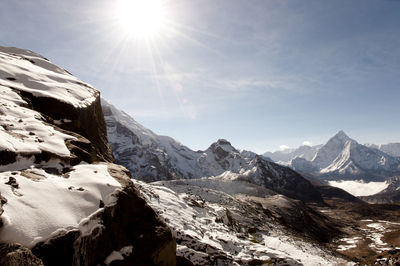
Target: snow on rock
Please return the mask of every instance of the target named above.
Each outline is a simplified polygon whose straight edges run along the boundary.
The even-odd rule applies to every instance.
[[[65,144],[65,140],[70,139],[75,139],[72,136],[61,133],[45,122],[40,113],[26,107],[28,103],[23,100],[15,91],[7,87],[0,85],[0,92],[2,96],[0,99],[0,151],[8,151],[20,154],[38,154],[42,152],[48,152],[63,157],[68,157],[70,153]]]
[[[248,162],[257,155],[251,152],[236,150],[228,141],[221,139],[214,143],[206,151],[194,151],[183,145],[170,137],[157,135],[150,130],[142,126],[127,114],[119,110],[102,98],[102,104],[107,125],[108,138],[117,162],[125,166],[132,172],[133,176],[146,181],[155,181],[164,179],[197,178],[213,176],[219,175],[228,170],[237,172],[248,164]]]
[[[261,261],[275,264],[304,265],[334,265],[345,262],[327,251],[293,236],[289,232],[272,221],[270,217],[265,216],[266,211],[257,209],[258,205],[252,204],[246,200],[242,201],[232,195],[213,189],[218,186],[215,179],[207,186],[196,184],[207,182],[203,180],[190,180],[168,181],[147,184],[139,181],[135,181],[146,201],[151,205],[173,230],[178,242],[177,254],[186,258],[196,265],[251,265]]]
[[[23,171],[4,172],[0,173],[0,190],[7,201],[3,206],[4,212],[2,216],[4,224],[0,232],[0,240],[4,242],[19,243],[27,247],[33,247],[37,242],[45,240],[58,230],[63,229],[78,229],[80,222],[98,210],[102,201],[106,206],[116,203],[112,193],[122,186],[108,173],[107,165],[95,165],[81,164],[72,168],[70,172],[61,177],[47,173],[43,170],[32,167]]]
[[[46,59],[39,55],[29,51],[11,47],[0,47],[0,84],[7,87],[12,87],[18,90],[26,92],[38,97],[54,98],[62,102],[68,103],[76,107],[85,107],[95,101],[97,95],[97,91],[89,85],[81,81],[64,70],[53,64]]]
[[[108,256],[107,257],[104,262],[106,265],[110,265],[112,262],[116,261],[120,261],[124,260],[124,257],[128,256],[132,253],[133,247],[134,246],[126,246],[122,248],[118,251],[114,251]]]
[[[130,178],[129,171],[122,166],[114,165],[112,153],[107,140],[106,127],[100,102],[100,93],[89,85],[81,81],[41,56],[29,51],[16,48],[0,47],[0,154],[0,241],[2,246],[15,246],[19,243],[31,249],[33,254],[46,265],[95,265],[102,264],[109,254],[116,250],[132,265],[157,264],[174,265],[176,260],[175,253],[176,244],[169,229],[139,195]],[[24,265],[29,264],[27,260],[17,264]]]
[[[362,238],[357,236],[358,237],[347,238],[343,238],[338,240],[338,242],[342,242],[342,244],[338,246],[337,250],[340,251],[345,251],[350,249],[355,248],[357,247],[357,243],[361,240],[362,240]]]

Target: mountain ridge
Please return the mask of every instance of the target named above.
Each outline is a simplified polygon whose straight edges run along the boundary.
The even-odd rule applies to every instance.
[[[104,100],[102,103],[106,122],[109,141],[112,147],[116,161],[129,169],[135,178],[147,182],[177,179],[222,178],[241,179],[274,190],[287,196],[307,201],[314,201],[322,203],[322,198],[310,182],[291,169],[274,163],[264,157],[248,151],[240,151],[233,147],[230,142],[224,139],[220,139],[213,143],[205,151],[194,151],[169,137],[159,136],[148,130],[131,118]]]
[[[325,179],[333,180],[338,179],[373,181],[381,181],[391,177],[400,173],[400,158],[392,156],[376,148],[372,148],[365,145],[360,144],[356,141],[348,136],[342,129],[321,146],[314,146],[314,157],[294,156],[296,150],[290,152],[289,161],[283,162],[279,162],[291,167],[295,170],[305,174],[310,174]]]

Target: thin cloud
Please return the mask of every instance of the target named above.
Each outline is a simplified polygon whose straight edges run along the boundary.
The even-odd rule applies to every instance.
[[[289,146],[285,145],[280,145],[280,149],[281,151],[285,151],[285,150],[289,149]]]
[[[312,146],[312,143],[309,141],[304,141],[303,144],[305,146]]]

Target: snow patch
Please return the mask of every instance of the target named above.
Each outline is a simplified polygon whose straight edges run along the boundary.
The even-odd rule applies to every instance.
[[[89,85],[81,81],[64,70],[58,67],[42,57],[34,53],[21,49],[5,47],[0,47],[0,84],[7,87],[13,87],[21,91],[27,92],[37,97],[45,97],[57,99],[62,102],[68,103],[78,108],[84,107],[89,105],[96,100],[97,91]]]
[[[122,250],[119,251],[114,251],[108,256],[107,257],[104,262],[106,265],[110,265],[112,262],[116,261],[120,261],[124,260],[124,257],[128,256],[132,253],[133,249],[133,246],[126,246],[120,249]]]
[[[343,238],[338,241],[340,242],[344,242],[344,243],[338,246],[337,251],[345,251],[350,249],[355,248],[357,247],[357,243],[363,238],[359,237],[354,237],[352,238]]]
[[[41,114],[31,109],[22,106],[27,104],[19,95],[10,88],[0,85],[0,93],[2,96],[0,99],[0,149],[17,153],[32,154],[37,154],[44,151],[52,153],[62,157],[67,157],[71,155],[65,144],[65,140],[70,139],[74,139],[74,137],[67,135],[55,130],[52,126],[47,125],[43,120]]]
[[[98,210],[101,199],[106,206],[111,205],[115,203],[115,198],[111,195],[121,186],[114,178],[110,176],[107,169],[107,165],[96,165],[83,164],[73,167],[71,172],[66,176],[58,176],[46,173],[43,169],[32,168],[25,171],[34,173],[43,177],[40,179],[33,179],[26,177],[22,171],[10,171],[0,173],[0,190],[2,195],[9,201],[3,205],[4,212],[2,216],[4,224],[0,232],[0,241],[14,243],[19,243],[29,248],[33,247],[36,243],[48,239],[52,234],[58,230],[63,229],[69,230],[79,228],[79,224],[86,218]],[[13,177],[18,185],[18,186],[7,184]],[[94,222],[87,230],[97,225]]]

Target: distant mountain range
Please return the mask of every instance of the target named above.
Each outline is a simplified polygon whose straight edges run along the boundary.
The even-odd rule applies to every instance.
[[[394,143],[383,145],[363,145],[347,136],[345,132],[340,131],[325,144],[311,147],[307,146],[303,146],[289,151],[271,152],[264,153],[264,155],[279,163],[287,165],[295,170],[305,174],[319,177],[330,180],[343,179],[348,180],[383,181],[400,173],[400,157],[398,157],[400,144]]]
[[[296,172],[289,168],[272,162],[268,159],[249,151],[240,151],[234,148],[227,140],[221,139],[212,144],[209,148],[203,151],[194,151],[171,138],[166,136],[159,136],[141,125],[128,115],[102,99],[102,106],[107,126],[108,139],[113,151],[116,161],[128,168],[136,179],[150,182],[162,180],[212,178],[219,180],[240,180],[261,186],[290,197],[307,201],[322,201],[321,196],[311,183]]]
[[[306,159],[307,160],[312,160],[320,147],[324,146],[322,144],[320,145],[313,146],[303,145],[298,148],[294,149],[288,149],[281,151],[270,152],[266,152],[262,155],[264,156],[271,159],[275,162],[286,165],[289,165],[291,160],[297,157]]]

